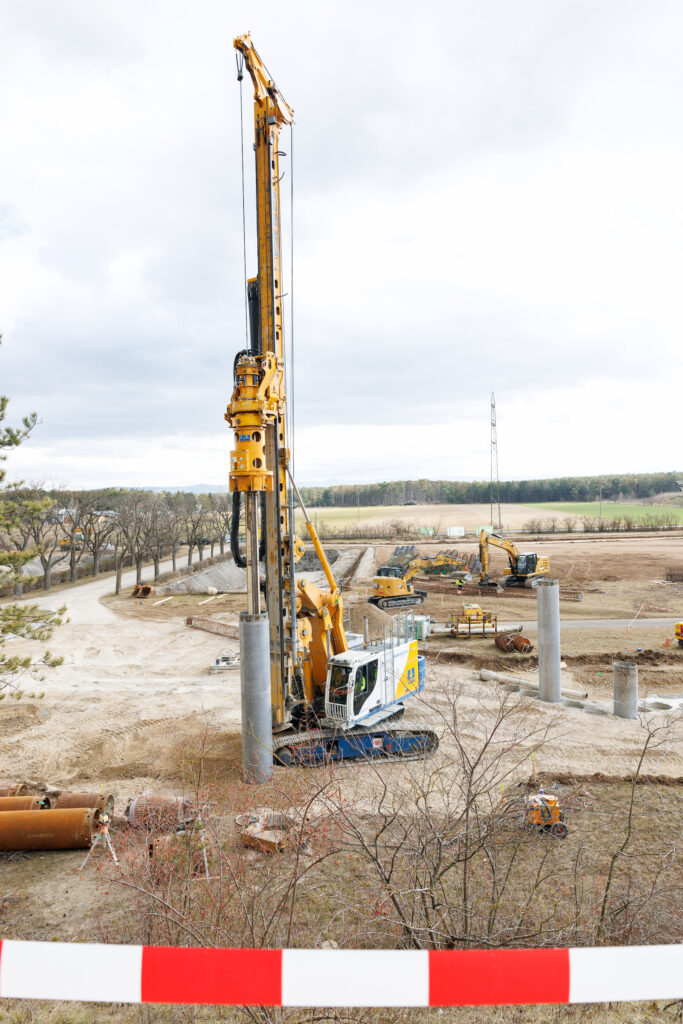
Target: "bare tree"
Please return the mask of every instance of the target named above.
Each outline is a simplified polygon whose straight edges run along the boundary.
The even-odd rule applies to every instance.
[[[627,859],[629,847],[634,839],[635,829],[634,813],[635,809],[637,788],[641,778],[646,757],[656,751],[668,750],[675,734],[675,721],[666,720],[660,721],[644,718],[642,722],[645,732],[645,737],[638,761],[632,776],[627,815],[623,831],[623,838],[612,852],[600,903],[599,918],[595,935],[595,945],[613,944],[615,923],[618,931],[623,931],[626,907],[630,901],[632,874],[631,865],[627,865],[623,879],[619,879],[620,868],[623,861]],[[665,851],[666,859],[675,852],[673,848]]]
[[[211,514],[215,529],[214,534],[221,555],[225,554],[225,545],[229,538],[230,531],[232,520],[232,494],[216,494],[210,495],[211,505]],[[213,540],[212,542],[211,553],[213,558]]]
[[[167,517],[166,522],[167,542],[171,552],[172,562],[172,568],[174,572],[177,570],[177,552],[185,533],[185,518],[183,502],[178,500],[179,495],[166,495],[166,503]]]
[[[170,527],[172,520],[167,507],[163,500],[155,496],[142,506],[142,529],[144,546],[152,558],[154,569],[154,582],[158,581],[160,576],[160,565],[163,552],[170,544],[171,532]]]
[[[462,692],[450,687],[439,703],[429,701],[430,710],[443,724],[442,748],[434,760],[415,762],[406,785],[404,772],[399,778],[374,761],[368,765],[374,776],[370,804],[361,816],[342,788],[328,790],[326,798],[347,839],[371,869],[377,884],[374,900],[366,902],[367,927],[407,948],[434,949],[474,946],[524,945],[558,938],[551,925],[553,901],[549,899],[546,914],[536,914],[537,905],[527,898],[544,880],[550,846],[544,847],[532,872],[527,872],[529,836],[522,828],[522,813],[517,801],[504,803],[504,783],[516,778],[556,725],[555,717],[528,716],[528,703],[504,692],[491,703],[482,704],[474,725],[470,715],[465,726],[460,715]]]
[[[205,509],[195,496],[191,496],[185,507],[184,524],[188,548],[188,555],[187,562],[188,566],[192,565],[193,548],[197,546],[200,562],[203,558],[203,550],[206,545],[206,533],[207,529]]]
[[[115,528],[111,536],[114,557],[115,571],[115,595],[120,595],[122,586],[122,580],[123,564],[126,556],[130,554],[130,549],[126,530],[123,529],[121,520],[122,510],[119,510]]]
[[[70,582],[75,582],[77,578],[78,565],[86,549],[87,535],[87,521],[89,517],[89,508],[83,501],[82,496],[71,493],[64,496],[64,507],[59,517],[59,529],[62,535],[60,539],[60,545],[68,556],[70,572]]]
[[[101,554],[106,550],[116,529],[116,516],[104,515],[96,509],[89,508],[84,518],[84,525],[85,545],[91,554],[93,561],[93,577],[98,575]]]
[[[118,533],[121,545],[131,556],[134,562],[136,570],[136,582],[140,584],[142,577],[142,569],[144,558],[146,542],[145,537],[145,503],[138,499],[134,499],[122,502],[118,510]]]

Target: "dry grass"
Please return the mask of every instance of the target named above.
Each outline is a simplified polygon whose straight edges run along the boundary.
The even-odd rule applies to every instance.
[[[394,1009],[330,1011],[275,1011],[270,1018],[264,1018],[264,1024],[271,1019],[274,1024],[308,1024],[313,1021],[323,1024],[445,1024],[668,1024],[676,1024],[675,1008],[666,1009],[662,1002],[578,1006],[485,1007],[481,1008],[462,1007],[426,1010],[415,1009],[405,1010]],[[107,1021],[122,1024],[242,1024],[247,1019],[240,1009],[228,1007],[132,1006],[64,1002],[58,1004],[33,1001],[16,1002],[7,1000],[0,1003],[0,1023],[5,1024],[100,1024]]]
[[[233,818],[240,810],[265,804],[298,812],[323,789],[328,779],[340,782],[342,792],[360,794],[358,767],[318,771],[276,771],[275,783],[266,790],[246,787],[239,782],[239,735],[216,732],[196,722],[185,726],[167,754],[165,784],[193,792],[211,803],[211,824],[225,853],[239,869],[240,889],[270,905],[297,870],[295,848],[275,859],[242,849]],[[293,945],[306,948],[319,946],[323,937],[347,948],[393,948],[400,933],[385,909],[385,897],[370,864],[348,834],[342,835],[329,820],[323,830],[318,822],[306,835],[314,844],[313,857],[308,853],[298,890]],[[561,843],[542,836],[525,836],[520,850],[513,901],[523,896],[544,855],[552,857],[552,874],[546,892],[538,892],[540,909],[557,900],[557,914],[572,917],[579,862],[581,895],[590,908],[603,889],[609,858],[623,836],[631,792],[629,782],[573,778],[558,783],[556,790],[566,811],[571,835]],[[26,905],[11,906],[3,920],[3,931],[14,936],[116,941],[155,941],[154,931],[142,936],[138,930],[145,921],[144,899],[131,898],[130,891],[114,885],[116,875],[107,861],[78,882],[74,876],[79,853],[51,859],[32,854],[22,870],[43,872],[42,892],[50,885],[50,906],[42,907],[53,928],[42,932],[25,915]],[[652,1024],[676,1018],[659,1003],[590,1007],[458,1008],[439,1010],[354,1011],[311,1016],[307,1011],[274,1011],[262,1020],[280,1024],[318,1020],[392,1024],[425,1024],[446,1020],[459,1024],[575,1022]],[[626,874],[620,880],[620,893],[644,893],[653,868],[670,850],[683,825],[683,791],[680,785],[645,784],[636,793],[634,819],[635,833]],[[0,1002],[0,1021],[4,1024],[89,1024],[99,1021],[172,1023],[246,1020],[237,1008],[116,1007],[70,1003],[8,1002]],[[674,913],[680,905],[681,866],[669,857],[666,867],[667,902],[649,904],[660,942],[680,938],[680,922]],[[69,892],[75,886],[86,886],[92,910],[80,920],[78,934],[73,935],[73,920],[55,921],[56,908],[70,905]],[[114,837],[128,877],[137,882],[135,848],[146,843],[144,836]],[[623,941],[637,941],[652,923],[637,902],[625,916]],[[376,832],[376,821],[368,810],[351,811],[369,840]],[[505,793],[509,809],[520,805],[527,786],[521,785]],[[194,897],[183,905],[191,920],[204,904]],[[408,803],[398,819],[397,836],[414,811]],[[163,896],[172,900],[186,890],[171,884]],[[389,851],[396,836],[388,831],[379,841]],[[498,856],[508,856],[510,833],[509,826]],[[283,930],[275,929],[271,945],[283,944]],[[538,781],[551,788],[558,780],[540,775]],[[382,778],[392,785],[392,770],[382,770]],[[486,914],[487,906],[476,906],[475,913]],[[55,875],[56,860],[61,861],[61,870]],[[489,898],[482,884],[481,900]]]

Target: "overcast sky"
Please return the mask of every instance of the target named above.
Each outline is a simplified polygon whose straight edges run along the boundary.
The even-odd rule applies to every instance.
[[[488,479],[489,401],[496,394],[501,479],[683,468],[680,456],[682,210],[683,6],[676,0],[442,0],[438,2],[232,3],[227,0],[121,0],[115,5],[83,0],[3,0],[0,9],[3,55],[0,72],[0,385],[14,418],[35,408],[43,422],[8,462],[9,477],[73,486],[219,484],[227,480],[230,433],[222,418],[232,390],[232,355],[244,342],[239,104],[232,36],[248,30],[294,112],[294,337],[296,474],[302,485],[416,477]],[[255,272],[251,88],[244,82],[249,276]],[[290,138],[281,138],[288,281]]]

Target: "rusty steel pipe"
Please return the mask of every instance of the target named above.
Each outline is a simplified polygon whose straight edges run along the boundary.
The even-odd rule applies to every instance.
[[[528,638],[518,634],[517,634],[512,638],[515,650],[521,653],[529,653],[532,649],[532,645]]]
[[[105,814],[111,818],[114,812],[114,798],[112,794],[98,793],[75,793],[63,792],[59,796],[55,805],[56,809],[87,808],[92,808],[97,810],[100,815]]]
[[[33,796],[16,796],[0,797],[0,812],[23,811],[50,809],[50,802],[47,797]]]
[[[0,797],[5,797],[22,796],[28,794],[28,786],[25,784],[17,784],[12,786],[0,787]]]
[[[152,831],[165,831],[176,828],[180,825],[197,816],[190,802],[175,796],[141,794],[130,799],[124,813],[130,825]]]
[[[496,633],[494,639],[494,641],[497,647],[503,651],[509,653],[515,650],[515,645],[513,636],[508,633]]]
[[[51,850],[89,848],[92,844],[98,813],[95,809],[51,809],[39,812],[31,811],[10,811],[0,814],[0,851],[35,850]]]

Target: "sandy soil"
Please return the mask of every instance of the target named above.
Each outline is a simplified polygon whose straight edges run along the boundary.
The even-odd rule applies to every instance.
[[[628,581],[640,584],[656,579],[665,579],[668,568],[683,566],[683,534],[671,534],[615,536],[608,538],[589,538],[556,535],[530,536],[515,541],[521,551],[533,551],[549,558],[552,575],[557,577],[564,586],[596,585],[602,582]],[[417,551],[432,555],[439,550],[453,548],[468,554],[479,551],[476,541],[454,538],[453,543],[447,542],[417,544]],[[508,562],[504,551],[490,548],[491,574],[502,573]],[[377,564],[382,565],[392,556],[395,544],[377,545]],[[658,584],[660,597],[671,589],[665,584]]]
[[[7,699],[0,704],[0,778],[30,778],[54,786],[122,779],[122,797],[164,773],[163,765],[153,753],[156,737],[164,737],[168,723],[210,715],[216,726],[229,732],[240,728],[238,673],[210,676],[207,669],[220,647],[231,647],[228,641],[186,627],[186,614],[216,614],[230,618],[239,610],[244,597],[228,595],[200,608],[197,597],[186,596],[156,607],[151,603],[105,597],[112,583],[106,580],[83,584],[67,593],[68,621],[56,631],[50,647],[65,663],[24,686],[25,694],[45,692],[41,699],[24,696],[21,700]],[[553,542],[550,561],[561,580],[580,566],[584,575],[590,563],[594,575],[582,602],[563,605],[562,614],[568,618],[628,618],[645,604],[644,614],[660,617],[683,615],[683,585],[664,587],[650,581],[663,574],[664,566],[683,558],[683,539],[657,538]],[[563,635],[563,654],[603,654],[607,666],[615,654],[641,647],[660,649],[670,631],[665,625],[648,626],[639,619],[628,632],[625,625],[601,630],[567,630]],[[501,621],[531,622],[535,617],[534,598],[490,598]],[[463,600],[435,594],[424,609],[443,622],[451,611],[458,611]],[[365,590],[344,591],[349,610],[363,601]],[[466,657],[482,658],[482,646],[476,652],[466,644],[479,641],[455,641]],[[671,649],[673,678],[679,678],[678,649]],[[437,679],[448,673],[459,679],[458,668],[436,668]],[[15,643],[12,651],[38,650],[38,644]],[[589,727],[608,731],[613,723],[591,722]],[[572,768],[569,756],[562,767]],[[647,579],[640,570],[647,564]]]
[[[198,598],[187,595],[160,606],[110,597],[111,580],[98,580],[59,594],[67,601],[69,621],[57,630],[49,646],[65,663],[24,686],[24,697],[0,701],[0,782],[24,781],[52,788],[105,788],[115,794],[118,812],[135,793],[180,785],[179,765],[190,739],[210,727],[216,752],[213,766],[235,773],[240,757],[240,695],[238,671],[212,676],[207,671],[218,650],[238,644],[185,626],[185,617],[195,612],[233,618],[245,599],[240,595],[223,597],[199,609]],[[566,607],[568,617],[619,618],[634,614],[638,604],[659,605],[683,614],[683,587],[669,588],[650,581],[662,576],[667,565],[683,561],[683,539],[654,537],[591,541],[566,539],[547,544],[554,573],[586,586],[585,603]],[[617,653],[655,652],[642,660],[642,690],[683,694],[683,649],[662,647],[666,628],[638,622],[629,634],[624,627],[563,632],[567,683],[587,687],[592,700],[610,700],[611,663]],[[556,740],[543,752],[542,771],[566,775],[598,773],[623,778],[633,767],[643,741],[643,723],[590,715],[576,708],[548,706],[533,700],[524,714],[542,723],[556,720]],[[60,855],[35,855],[3,865],[9,886],[22,892],[22,914],[13,919],[25,937],[82,936],[87,921],[70,913],[80,854]],[[515,669],[534,669],[534,658],[509,662],[489,641],[451,641],[451,654],[437,659],[435,653],[449,642],[428,645],[428,704],[415,711],[433,725],[447,705],[447,691],[454,686],[462,690],[460,716],[464,727],[476,730],[482,707],[494,706],[499,686],[475,678],[475,668],[512,663]],[[683,779],[683,750],[678,739],[652,756],[645,768],[657,776]],[[535,619],[535,602],[503,598],[501,615]],[[436,594],[426,608],[442,622],[461,602]],[[362,617],[366,590],[359,588],[343,592],[354,623]],[[369,768],[341,768],[360,792]],[[78,900],[86,907],[96,898],[91,882],[84,881]],[[12,643],[12,653],[38,652],[38,644]],[[52,884],[49,904],[43,899],[48,878]],[[409,785],[409,769],[399,765],[390,770],[405,773]],[[57,603],[50,597],[40,599],[44,606]]]

